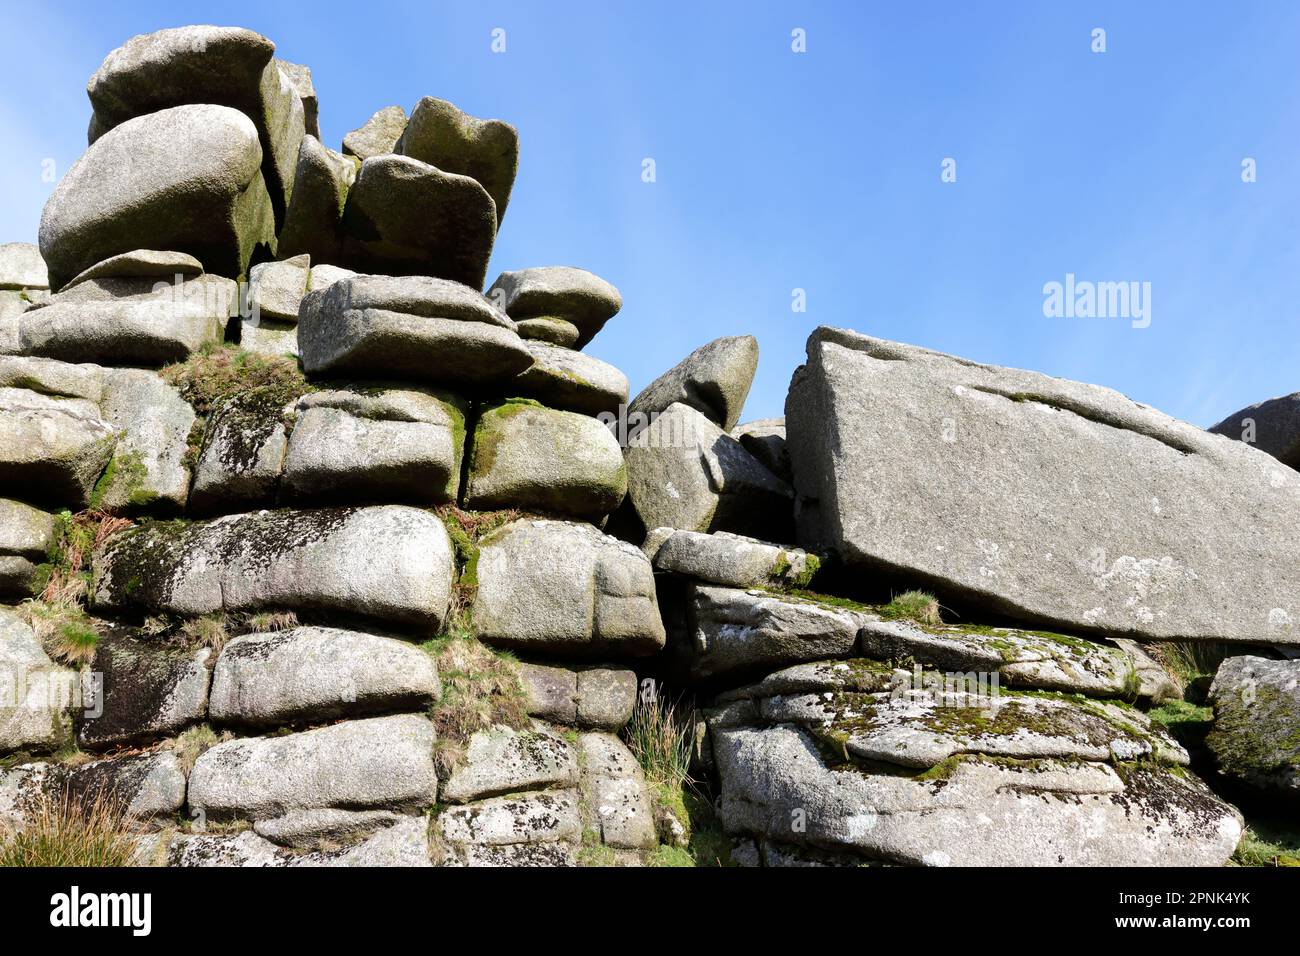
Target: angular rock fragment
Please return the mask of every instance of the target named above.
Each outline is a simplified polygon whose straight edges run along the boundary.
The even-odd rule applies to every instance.
[[[636,702],[638,683],[635,672],[627,668],[592,666],[574,670],[556,666],[522,662],[517,666],[527,698],[528,714],[557,723],[615,731],[621,729],[630,719]]]
[[[616,417],[620,406],[626,405],[629,385],[626,376],[615,367],[584,353],[538,341],[525,339],[525,346],[534,363],[518,377],[516,390],[521,395],[535,399],[550,407],[596,416]]]
[[[453,570],[450,544],[442,522],[426,512],[402,506],[266,512],[227,516],[207,523],[147,523],[116,535],[96,561],[91,605],[106,610],[134,610],[192,615],[267,609],[330,611],[404,625],[437,628],[448,607]]]
[[[295,187],[279,237],[277,251],[283,258],[306,254],[315,262],[333,261],[342,256],[341,221],[348,194],[356,178],[359,163],[354,159],[335,152],[322,145],[317,137],[310,135],[303,137],[299,150],[295,176]]]
[[[579,744],[583,752],[581,791],[584,805],[589,815],[588,825],[598,833],[602,844],[616,848],[639,849],[652,847],[657,843],[652,804],[641,768],[630,751],[618,738],[608,734],[588,733],[581,736]]]
[[[650,654],[664,646],[664,631],[656,602],[652,567],[639,550],[602,534],[589,525],[566,522],[519,520],[501,529],[482,542],[476,567],[478,586],[471,614],[474,631],[487,642],[569,657],[588,657],[612,651],[629,655]]]
[[[95,493],[95,506],[111,513],[137,513],[143,511],[178,513],[184,509],[189,494],[190,474],[185,462],[188,440],[196,419],[193,408],[155,372],[136,369],[113,369],[106,375],[100,409],[105,420],[123,433]]]
[[[803,589],[808,587],[820,566],[818,557],[796,548],[785,548],[755,539],[726,532],[705,533],[670,529],[655,529],[650,539],[658,542],[650,556],[657,570],[677,573],[706,582],[740,588],[785,586]]]
[[[319,139],[321,135],[319,125],[319,103],[312,79],[312,74],[309,67],[276,58],[275,63],[288,79],[291,86],[302,104],[305,133]]]
[[[30,597],[38,565],[46,561],[49,552],[55,541],[56,526],[54,516],[18,501],[0,498],[0,597]]]
[[[344,239],[342,264],[357,271],[397,275],[429,275],[459,282],[478,290],[483,286],[496,232],[496,209],[491,197],[478,182],[467,176],[457,175],[404,156],[376,156],[364,161],[348,194],[341,224]]]
[[[856,646],[859,632],[874,617],[868,613],[796,597],[696,584],[690,587],[690,645],[680,648],[694,676],[707,677],[738,670],[780,667],[801,662],[851,655]]]
[[[483,511],[511,507],[568,517],[598,520],[614,510],[622,501],[627,489],[622,453],[612,433],[596,419],[580,414],[555,410],[531,402],[514,401],[482,410],[475,429],[465,497],[466,507]]]
[[[363,161],[372,157],[396,153],[397,145],[407,124],[407,115],[402,107],[394,105],[375,112],[363,126],[345,135],[342,145],[343,154]]]
[[[144,247],[184,252],[197,258],[208,272],[236,279],[244,274],[255,246],[274,242],[274,223],[261,171],[262,151],[254,125],[245,115],[229,107],[205,104],[174,107],[129,119],[99,138],[63,177],[44,208],[40,229],[41,252],[49,268],[51,287],[57,290],[84,270],[115,255]]]
[[[202,516],[274,504],[288,444],[286,420],[289,410],[283,405],[283,393],[272,385],[240,392],[221,404],[208,419],[190,498],[190,509],[193,514]]]
[[[388,151],[412,157],[447,172],[469,176],[481,184],[495,203],[498,227],[504,215],[518,167],[518,133],[514,127],[499,120],[483,120],[464,113],[448,101],[426,96],[414,108],[394,149]]]
[[[272,633],[243,635],[227,643],[214,667],[209,714],[214,723],[271,726],[298,721],[320,722],[340,717],[395,711],[428,709],[441,690],[433,658],[414,645],[386,637],[325,627],[300,627]]]
[[[119,433],[102,418],[97,405],[82,399],[52,396],[22,388],[0,387],[0,494],[34,502],[80,510],[89,503],[94,486],[112,456]]]
[[[702,532],[727,530],[771,541],[785,540],[790,534],[791,490],[732,439],[697,410],[682,404],[672,404],[626,444],[629,497],[644,525],[650,529],[663,527]]]
[[[450,807],[440,813],[434,825],[440,829],[443,840],[454,845],[504,846],[522,844],[552,843],[560,841],[575,842],[581,838],[582,829],[576,793],[572,790],[559,790],[489,798],[473,803]]]
[[[808,362],[795,374],[786,408],[799,506],[800,544],[832,550],[850,570],[887,570],[915,577],[973,604],[1064,630],[1145,639],[1209,639],[1286,644],[1300,642],[1300,547],[1294,533],[1300,476],[1256,451],[1168,417],[1104,388],[976,363],[851,332],[822,328],[810,337]]]
[[[251,314],[261,318],[296,324],[301,301],[308,291],[310,272],[310,256],[304,254],[278,261],[259,264],[251,269],[248,294]]]
[[[38,247],[29,243],[2,243],[0,247],[0,290],[49,289],[49,282],[47,270]]]
[[[485,295],[517,321],[544,320],[566,323],[579,330],[576,340],[567,344],[578,349],[583,348],[622,307],[620,292],[613,285],[585,270],[563,265],[502,272]]]
[[[633,399],[629,407],[629,415],[637,414],[649,417],[654,414],[664,412],[676,402],[694,409],[725,431],[730,431],[738,421],[757,368],[758,358],[758,344],[754,336],[735,336],[717,339],[695,350],[678,364],[655,380]]]
[[[68,738],[69,723],[65,713],[73,704],[79,688],[76,673],[53,664],[30,628],[17,615],[0,608],[0,755],[21,749],[54,750]]]
[[[429,720],[413,714],[349,721],[285,736],[241,739],[215,745],[199,757],[190,776],[188,803],[214,820],[236,817],[255,821],[280,816],[292,810],[334,807],[344,809],[421,809],[432,805],[437,795],[433,759],[434,730]]]
[[[238,110],[252,121],[260,144],[263,175],[279,222],[293,190],[295,161],[305,129],[304,103],[292,83],[273,58],[275,44],[248,29],[211,26],[185,26],[137,36],[110,53],[88,83],[87,92],[95,111],[90,138],[92,145],[104,134],[133,118],[191,104],[213,104]]]
[[[776,476],[789,484],[794,480],[786,437],[785,418],[781,418],[761,419],[735,426],[729,434]]]
[[[1225,659],[1216,673],[1209,698],[1214,707],[1215,720],[1206,742],[1214,755],[1219,771],[1231,778],[1262,790],[1295,797],[1300,790],[1300,660],[1277,661],[1255,656],[1244,656]]]

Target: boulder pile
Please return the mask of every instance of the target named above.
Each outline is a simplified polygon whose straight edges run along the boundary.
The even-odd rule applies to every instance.
[[[88,148],[51,194],[35,245],[0,247],[0,841],[64,793],[111,803],[141,863],[178,866],[753,864],[1220,865],[1235,853],[1244,819],[1190,769],[1194,757],[1158,713],[1185,693],[1152,641],[1235,642],[1262,656],[1229,659],[1211,691],[1222,722],[1208,738],[1224,773],[1270,790],[1295,791],[1295,675],[1276,649],[1298,644],[1300,478],[1276,459],[1173,420],[1102,388],[973,363],[841,330],[817,329],[792,383],[785,418],[740,423],[759,357],[753,336],[722,337],[697,349],[632,398],[625,374],[582,350],[623,307],[614,285],[574,266],[522,268],[485,281],[520,159],[517,130],[432,97],[379,110],[334,151],[322,143],[310,70],[276,58],[274,43],[246,29],[200,26],[138,36],[110,54],[91,79]],[[1243,679],[1269,688],[1261,707],[1240,704]]]

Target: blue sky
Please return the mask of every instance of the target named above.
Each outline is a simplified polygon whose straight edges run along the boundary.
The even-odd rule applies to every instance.
[[[695,347],[719,335],[751,332],[759,338],[762,359],[745,418],[778,415],[809,331],[826,323],[964,356],[1107,385],[1196,424],[1207,425],[1250,402],[1300,389],[1300,92],[1300,4],[1285,2],[1202,3],[582,3],[170,2],[3,2],[11,32],[0,65],[0,241],[32,241],[50,185],[40,177],[47,158],[61,174],[84,148],[89,109],[84,84],[105,54],[133,34],[188,23],[242,24],[272,37],[284,57],[313,67],[325,141],[334,147],[377,108],[433,94],[520,128],[521,167],[489,272],[555,263],[586,267],[621,287],[625,309],[587,349],[626,371],[636,391]],[[1086,280],[1151,282],[1151,325],[1139,330],[1123,319],[1046,318],[1042,286],[1069,273]],[[941,162],[956,159],[957,182],[941,182]],[[491,30],[505,29],[506,53],[491,52]],[[806,30],[807,53],[790,50],[794,28]],[[1095,27],[1106,29],[1106,53],[1090,51]],[[1240,179],[1245,156],[1256,160],[1257,182]],[[790,309],[795,288],[806,289],[806,313]],[[657,182],[641,181],[646,157],[655,159]]]

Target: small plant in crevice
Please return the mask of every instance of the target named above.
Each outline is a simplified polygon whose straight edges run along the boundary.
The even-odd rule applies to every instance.
[[[91,798],[79,798],[65,791],[39,795],[26,815],[24,828],[0,833],[0,867],[125,867],[133,865],[136,848],[134,839],[124,830],[124,810],[118,802],[103,794]]]
[[[516,509],[481,512],[462,509],[453,504],[445,504],[433,509],[446,528],[452,544],[456,568],[456,578],[452,591],[451,607],[448,614],[449,629],[467,627],[467,618],[477,590],[477,561],[480,541],[489,534],[520,517],[522,513]]]
[[[193,644],[219,652],[231,637],[226,616],[222,614],[210,614],[187,619],[180,625],[180,633],[182,637]]]
[[[910,620],[922,625],[937,626],[943,624],[939,603],[931,594],[917,590],[910,590],[896,596],[887,604],[878,609],[879,616],[891,620]]]
[[[18,609],[20,615],[32,629],[50,656],[66,665],[80,665],[93,659],[99,636],[95,623],[84,607],[91,584],[89,567],[92,554],[103,547],[112,536],[133,524],[130,520],[91,510],[76,514],[66,511],[57,514],[55,533],[47,561],[38,566],[36,578],[36,597],[21,604]]]
[[[430,714],[436,733],[435,757],[440,776],[446,777],[463,761],[468,743],[474,733],[500,723],[518,730],[529,726],[526,697],[513,655],[489,648],[466,630],[456,629],[421,646],[435,659],[441,684],[441,693]]]

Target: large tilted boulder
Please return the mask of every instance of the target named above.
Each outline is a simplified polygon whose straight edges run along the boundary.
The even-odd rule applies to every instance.
[[[216,745],[199,756],[189,779],[189,807],[205,812],[210,820],[237,818],[254,821],[280,816],[291,810],[322,808],[415,810],[433,805],[438,785],[433,763],[434,727],[425,717],[412,714],[349,721],[285,736],[240,739]]]
[[[1207,742],[1220,772],[1235,780],[1268,792],[1285,794],[1293,798],[1300,794],[1300,660],[1272,660],[1260,657],[1246,656],[1226,659],[1219,667],[1210,690],[1215,717]]]
[[[789,539],[792,507],[791,489],[765,468],[736,441],[692,407],[675,402],[655,418],[650,425],[629,440],[625,452],[630,500],[647,529],[663,527],[702,532],[725,530],[775,542]]]
[[[47,655],[32,630],[14,613],[0,608],[0,755],[19,750],[54,750],[67,741],[69,724],[66,712],[73,704],[79,689],[77,675],[72,671],[56,666]]]
[[[450,281],[424,277],[357,276],[335,282],[326,289],[309,293],[301,304],[298,335],[304,369],[310,374],[353,375],[397,378],[482,390],[502,385],[530,366],[533,360],[509,319],[474,289]]]
[[[622,503],[627,487],[622,452],[614,436],[601,422],[589,416],[547,408],[530,402],[514,401],[483,409],[475,428],[465,496],[466,507],[480,511],[516,507],[529,511],[598,521]]]
[[[214,669],[209,716],[216,723],[255,726],[270,726],[297,721],[319,722],[339,717],[396,711],[427,709],[438,696],[440,686],[436,668],[429,654],[407,642],[360,632],[321,627],[300,627],[278,632],[246,635],[231,640],[223,649]]]
[[[496,210],[492,198],[474,178],[447,172],[406,156],[384,155],[364,160],[348,193],[342,219],[343,257],[337,264],[359,271],[398,275],[428,275],[452,280],[481,290],[496,234]]]
[[[527,651],[567,657],[590,657],[608,653],[643,656],[664,647],[665,634],[656,601],[653,570],[640,550],[605,535],[590,525],[558,521],[518,520],[495,532],[481,544],[476,566],[477,588],[471,613],[473,628],[482,640]]]
[[[655,414],[664,412],[676,402],[692,408],[725,431],[730,431],[738,421],[753,380],[758,361],[758,344],[756,338],[747,335],[717,339],[695,350],[678,364],[655,380],[633,399],[629,407],[629,421],[633,415],[644,416],[647,421]]]
[[[263,175],[278,217],[282,217],[293,188],[298,146],[305,132],[305,107],[291,79],[274,59],[275,45],[269,39],[244,28],[210,26],[185,26],[137,36],[110,53],[90,80],[86,89],[94,110],[89,139],[92,144],[109,131],[130,119],[174,107],[195,104],[214,104],[239,110],[253,122],[260,144]]]
[[[586,345],[621,308],[622,300],[618,289],[608,282],[585,270],[564,266],[551,266],[504,272],[498,276],[487,293],[487,297],[514,319],[531,327],[527,337],[578,349]]]
[[[1244,408],[1211,427],[1208,431],[1250,444],[1292,468],[1300,469],[1300,392],[1267,400]]]
[[[192,615],[265,609],[335,612],[413,626],[438,628],[447,610],[453,573],[451,548],[443,522],[426,512],[403,506],[235,514],[206,523],[148,522],[115,536],[96,563],[92,606],[105,610],[134,610]]]
[[[143,248],[186,252],[200,260],[207,271],[234,279],[244,274],[257,244],[273,244],[275,223],[261,171],[262,151],[254,123],[242,113],[225,106],[204,104],[175,107],[130,119],[101,136],[67,172],[44,207],[39,234],[42,255],[48,265],[51,287],[57,289],[90,266],[117,254]]]
[[[494,201],[498,226],[504,215],[518,167],[518,133],[514,127],[500,120],[483,120],[465,113],[446,100],[425,96],[414,108],[393,151],[416,159],[447,172],[468,176],[480,183]]]
[[[850,570],[901,572],[970,603],[1066,629],[1143,638],[1214,639],[1286,644],[1300,642],[1300,545],[1293,531],[1300,516],[1300,476],[1256,450],[1174,420],[1107,389],[1023,371],[981,365],[851,332],[822,328],[809,339],[807,364],[795,373],[786,409],[799,505],[800,544],[833,550]]]

